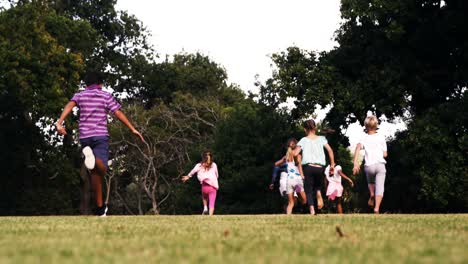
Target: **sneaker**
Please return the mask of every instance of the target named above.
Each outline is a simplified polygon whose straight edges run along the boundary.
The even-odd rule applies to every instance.
[[[102,217],[106,217],[106,212],[107,214],[108,209],[107,205],[103,205],[102,207],[98,207],[96,211],[97,216]]]
[[[87,169],[91,170],[94,169],[95,165],[95,157],[92,150],[89,146],[83,148],[82,152],[85,158],[84,163]]]
[[[209,211],[208,213],[208,210],[203,210],[202,215],[208,215]]]

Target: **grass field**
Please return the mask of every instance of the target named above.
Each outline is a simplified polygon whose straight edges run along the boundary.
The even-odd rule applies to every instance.
[[[276,263],[433,263],[468,263],[468,215],[320,215],[315,217],[304,215],[254,215],[250,216],[141,216],[111,216],[106,218],[88,217],[6,217],[0,218],[0,263],[68,263],[72,262],[91,263]],[[339,226],[344,235],[340,237],[335,226]]]

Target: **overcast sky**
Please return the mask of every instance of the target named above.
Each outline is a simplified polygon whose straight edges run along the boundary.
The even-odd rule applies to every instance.
[[[208,56],[221,65],[227,70],[230,82],[237,83],[244,90],[254,90],[255,75],[259,74],[262,81],[271,76],[271,72],[269,55],[276,52],[283,51],[289,46],[296,45],[305,49],[318,51],[329,50],[336,44],[333,40],[334,31],[338,28],[340,19],[340,0],[290,0],[286,1],[240,0],[233,1],[213,0],[173,0],[169,1],[149,0],[118,0],[117,7],[122,10],[127,10],[143,22],[152,34],[152,43],[157,51],[163,58],[167,54],[171,55],[183,51],[191,53],[198,51]]]
[[[151,41],[161,58],[184,51],[189,53],[200,52],[208,56],[226,69],[230,82],[238,84],[243,90],[256,92],[254,84],[256,73],[262,82],[272,75],[271,62],[269,56],[273,53],[283,51],[288,47],[294,45],[306,50],[323,51],[331,49],[338,44],[333,41],[333,37],[340,24],[340,0],[290,0],[286,1],[270,0],[233,0],[229,1],[219,0],[172,0],[168,1],[152,0],[118,0],[117,9],[126,10],[142,21],[152,35]],[[347,133],[349,137],[353,146],[363,134],[362,129],[359,125],[355,124],[349,127]],[[393,135],[396,130],[404,127],[385,123],[381,127],[381,132],[387,136]],[[324,114],[322,110],[319,116],[323,118]]]

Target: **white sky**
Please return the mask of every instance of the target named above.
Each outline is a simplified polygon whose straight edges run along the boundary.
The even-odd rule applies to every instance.
[[[142,21],[152,35],[151,41],[161,58],[184,51],[189,53],[200,52],[225,68],[230,82],[238,84],[243,90],[257,92],[254,85],[256,73],[262,82],[271,76],[272,70],[269,56],[273,53],[284,51],[288,47],[295,45],[305,50],[326,51],[331,49],[338,44],[332,40],[335,32],[339,27],[340,19],[340,0],[235,0],[228,1],[222,0],[172,0],[168,1],[152,0],[118,0],[117,9],[126,10]],[[352,124],[346,132],[350,139],[352,148],[363,134],[362,129],[358,124]],[[404,124],[395,125],[387,123],[382,123],[380,131],[387,136],[393,135],[397,129],[404,129]],[[323,119],[325,112],[319,111],[318,119]]]
[[[152,34],[152,43],[163,59],[166,54],[171,55],[184,51],[191,53],[199,51],[226,68],[230,82],[237,83],[244,90],[254,90],[255,74],[260,74],[260,80],[264,80],[271,76],[271,72],[269,55],[276,52],[283,51],[290,46],[295,45],[308,50],[330,50],[336,43],[332,40],[335,30],[339,28],[340,17],[340,0],[291,0],[287,1],[269,0],[238,0],[234,1],[214,0],[173,0],[169,1],[151,0],[118,0],[117,9],[126,10],[142,21]]]

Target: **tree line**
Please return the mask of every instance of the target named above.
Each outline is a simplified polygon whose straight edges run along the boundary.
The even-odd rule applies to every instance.
[[[279,193],[268,190],[273,162],[283,156],[286,139],[303,137],[299,121],[313,114],[316,105],[330,108],[321,129],[334,149],[345,173],[350,176],[352,168],[348,140],[342,132],[352,123],[363,120],[368,110],[391,119],[403,118],[408,128],[396,134],[389,143],[388,173],[385,199],[381,211],[398,212],[467,212],[468,200],[464,195],[468,189],[467,161],[467,113],[466,90],[468,78],[468,33],[465,1],[387,1],[341,0],[342,22],[335,35],[338,46],[327,52],[317,52],[293,46],[271,57],[276,69],[265,83],[258,83],[259,94],[245,94],[237,85],[228,83],[226,69],[203,54],[180,53],[156,63],[157,51],[147,42],[150,33],[136,17],[115,8],[116,1],[81,0],[77,1],[44,0],[40,1],[1,1],[4,7],[0,12],[0,144],[0,160],[3,170],[0,191],[0,215],[80,214],[83,181],[79,176],[81,159],[76,133],[61,138],[50,128],[62,107],[78,89],[83,73],[91,69],[105,72],[107,85],[120,97],[127,113],[147,139],[146,144],[137,143],[118,122],[110,122],[112,168],[106,178],[108,198],[113,214],[176,214],[199,213],[199,183],[182,185],[179,177],[188,171],[204,149],[211,149],[220,171],[219,213],[279,213],[282,209]],[[344,211],[366,212],[366,183],[363,175],[356,175],[356,188],[346,188]],[[289,111],[280,107],[289,97],[296,98],[294,110]],[[67,130],[77,130],[77,116],[66,121]]]

